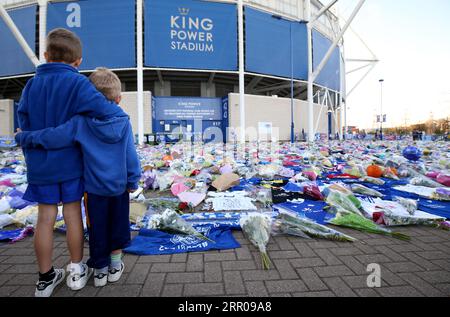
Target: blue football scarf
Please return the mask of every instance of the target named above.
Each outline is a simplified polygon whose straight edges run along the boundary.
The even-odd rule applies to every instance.
[[[223,250],[240,248],[240,244],[235,239],[232,234],[231,230],[219,226],[217,227],[208,225],[206,226],[195,226],[196,231],[197,230],[215,242],[215,243],[197,238],[193,236],[180,235],[176,235],[154,230],[144,229],[140,230],[139,235],[134,238],[131,243],[130,246],[123,250],[125,251],[123,252],[138,255],[154,255],[173,254],[193,252],[202,252],[212,250]]]
[[[0,230],[0,242],[11,242],[13,243],[21,240],[28,236],[33,234],[33,228],[31,227],[27,227],[25,228],[13,230]]]
[[[335,218],[335,215],[331,214],[323,209],[328,205],[324,202],[320,201],[305,200],[305,202],[301,203],[293,203],[289,202],[276,205],[274,205],[274,211],[277,212],[277,207],[283,208],[293,212],[297,214],[301,217],[310,219],[320,224],[325,225],[329,221]]]
[[[241,230],[240,224],[240,220],[242,216],[249,213],[243,212],[206,212],[204,213],[186,214],[181,217],[194,226],[213,226],[216,228],[220,228],[223,230]]]
[[[17,146],[17,143],[16,143],[14,138],[10,137],[1,136],[0,139],[0,148],[13,148]]]

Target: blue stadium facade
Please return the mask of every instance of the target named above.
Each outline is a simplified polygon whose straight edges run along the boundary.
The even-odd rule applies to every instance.
[[[221,98],[238,91],[238,13],[236,1],[166,0],[144,0],[144,90],[149,91],[156,97],[198,97]],[[245,78],[246,94],[291,97],[291,83],[295,84],[294,99],[307,100],[308,54],[307,29],[305,19],[305,0],[244,0],[245,38]],[[46,31],[59,27],[70,29],[79,35],[83,42],[83,64],[79,70],[88,74],[97,67],[102,66],[114,69],[122,80],[124,91],[136,91],[136,0],[82,0],[78,1],[50,1],[47,6]],[[27,80],[33,75],[35,67],[26,55],[4,22],[0,18],[0,99],[18,99]],[[39,24],[42,19],[37,1],[3,0],[10,15],[31,48],[39,55]],[[329,61],[315,82],[314,91],[328,90],[333,104],[337,105],[341,90],[341,74],[344,64],[340,45],[334,51]],[[331,13],[326,13],[313,31],[313,67],[318,66],[339,30],[338,18]],[[322,6],[320,2],[313,0],[313,11],[317,12]]]

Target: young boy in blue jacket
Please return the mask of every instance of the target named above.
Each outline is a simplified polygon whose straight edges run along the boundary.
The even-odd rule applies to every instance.
[[[52,265],[53,237],[53,230],[58,211],[57,205],[63,202],[63,213],[67,231],[67,242],[71,260],[68,269],[67,285],[73,290],[83,289],[92,271],[83,262],[84,235],[81,214],[81,199],[84,192],[82,180],[83,168],[80,146],[71,145],[62,149],[51,151],[40,148],[23,149],[27,165],[28,186],[23,199],[39,202],[38,220],[35,230],[34,244],[39,270],[39,279],[36,285],[35,296],[46,297],[51,295],[55,286],[64,279],[65,272],[61,269],[54,269]],[[47,62],[37,68],[35,77],[29,80],[23,91],[18,110],[19,126],[23,131],[32,131],[59,126],[78,114],[94,118],[118,117],[125,114],[118,106],[105,98],[103,94],[97,91],[90,81],[77,70],[82,61],[82,45],[80,39],[73,33],[64,29],[55,29],[48,34],[45,56]]]
[[[87,264],[94,269],[94,283],[97,288],[103,286],[110,282],[117,282],[123,273],[122,250],[130,243],[129,202],[129,193],[136,191],[141,175],[141,170],[135,147],[131,125],[128,116],[119,116],[106,119],[99,119],[82,116],[76,116],[63,125],[38,131],[17,133],[16,138],[17,142],[24,148],[37,148],[42,147],[48,150],[55,150],[72,146],[76,143],[80,144],[83,153],[86,216],[89,232],[90,258]],[[105,68],[98,68],[89,78],[99,91],[103,93],[106,98],[119,104],[121,100],[121,83],[117,75]]]

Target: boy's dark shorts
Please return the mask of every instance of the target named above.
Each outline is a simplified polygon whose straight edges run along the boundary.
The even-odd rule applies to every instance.
[[[65,204],[80,201],[83,196],[84,190],[84,184],[81,178],[76,179],[61,183],[48,185],[35,185],[29,184],[23,198],[25,200],[42,204],[47,204],[52,205],[61,203]]]

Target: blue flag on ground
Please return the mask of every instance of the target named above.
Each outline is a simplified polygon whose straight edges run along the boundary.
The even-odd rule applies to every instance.
[[[123,252],[138,255],[153,255],[172,254],[194,252],[202,252],[212,250],[223,250],[240,248],[240,244],[235,239],[232,234],[231,230],[223,227],[207,226],[197,226],[194,228],[215,242],[215,243],[197,238],[193,236],[177,235],[167,233],[155,230],[144,229],[140,230],[139,235],[133,239],[130,246],[123,251]]]

